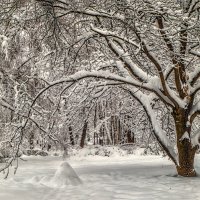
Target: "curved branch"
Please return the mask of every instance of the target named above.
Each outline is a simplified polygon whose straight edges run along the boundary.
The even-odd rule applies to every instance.
[[[145,111],[146,113],[150,123],[151,123],[154,135],[160,145],[167,154],[169,156],[176,166],[178,166],[178,164],[177,157],[170,140],[169,140],[164,132],[159,125],[156,119],[156,117],[149,101],[148,96],[144,94],[140,91],[137,91],[133,92],[127,89],[124,89],[129,92],[131,96],[135,98],[141,105]]]
[[[190,120],[191,125],[192,123],[196,117],[200,114],[200,101],[199,101],[194,105],[193,106],[191,109],[190,114],[189,112]]]
[[[191,85],[191,86],[195,86],[194,85],[200,77],[200,67],[197,67],[195,71],[189,74],[189,81]]]
[[[159,74],[159,76],[164,92],[163,91],[164,95],[166,95],[170,100],[171,101],[172,101],[175,106],[175,107],[179,107],[179,106],[178,102],[173,98],[175,97],[171,95],[170,89],[167,84],[165,78],[164,73],[163,73],[161,65],[158,60],[150,51],[147,45],[144,41],[142,41],[142,45],[144,50],[144,52],[152,63],[154,64]]]
[[[139,81],[143,81],[147,82],[147,81],[150,76],[136,65],[134,64],[130,58],[129,54],[122,49],[117,46],[110,38],[109,36],[116,37],[118,37],[113,33],[112,33],[95,28],[92,25],[92,30],[105,38],[107,42],[109,47],[121,61],[125,63],[125,65],[128,70],[127,70],[130,74],[132,76],[136,77]],[[135,47],[140,48],[138,44],[131,42]]]

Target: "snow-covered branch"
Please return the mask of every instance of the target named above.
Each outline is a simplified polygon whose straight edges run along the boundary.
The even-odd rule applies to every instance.
[[[132,45],[138,49],[139,49],[141,48],[139,44],[134,41],[130,39],[125,36],[120,36],[118,33],[105,30],[100,29],[95,27],[92,25],[91,24],[91,29],[95,32],[101,35],[105,36],[109,36],[115,38],[117,38],[124,42],[126,42]]]
[[[171,142],[168,138],[165,133],[160,126],[156,118],[156,116],[152,108],[151,104],[151,100],[149,96],[145,94],[144,94],[140,91],[136,90],[130,91],[129,89],[130,94],[136,99],[138,100],[145,110],[146,113],[151,123],[154,134],[160,144],[164,150],[176,165],[178,165],[177,156],[174,150],[173,146]]]
[[[15,111],[15,108],[8,103],[3,99],[0,99],[0,105],[12,111]]]
[[[191,139],[191,144],[192,142],[193,147],[196,147],[200,145],[200,129],[198,129],[193,135]]]
[[[191,123],[197,115],[200,114],[200,101],[199,101],[194,105],[193,105],[192,109],[191,109],[189,114]]]
[[[114,37],[119,37],[114,33],[110,33],[109,31],[105,31],[97,28],[94,28],[92,25],[91,29],[102,36],[106,37],[108,41],[108,45],[110,45],[110,47],[114,52],[121,60],[121,61],[125,63],[125,66],[129,69],[127,70],[130,74],[131,72],[131,76],[135,76],[137,78],[142,81],[147,82],[150,77],[150,75],[149,75],[140,68],[134,63],[132,61],[129,54],[123,49],[116,45],[110,37],[107,36],[112,36],[111,38]],[[137,43],[133,42],[131,42],[135,47],[139,48],[139,46]],[[121,38],[120,38],[122,43],[124,43],[124,40]],[[126,43],[126,40],[125,41]]]
[[[195,84],[198,79],[199,77],[200,79],[200,65],[198,68],[198,66],[193,70],[195,71],[192,71],[189,75],[189,81],[192,86]]]

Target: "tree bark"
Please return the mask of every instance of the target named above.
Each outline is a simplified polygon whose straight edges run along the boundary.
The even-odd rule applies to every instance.
[[[29,139],[29,147],[31,150],[34,149],[34,133],[33,130],[30,134]]]
[[[88,122],[86,121],[85,120],[84,124],[81,138],[80,147],[83,148],[85,144],[85,140],[87,132]]]
[[[183,109],[179,109],[174,112],[174,117],[176,129],[177,143],[178,157],[179,161],[179,165],[177,167],[176,166],[178,175],[184,176],[187,177],[192,177],[196,176],[196,172],[194,168],[194,159],[196,150],[195,147],[192,146],[190,138],[191,128],[186,126],[188,118],[186,111]]]
[[[72,128],[73,127],[69,126],[69,131],[70,141],[71,145],[75,145],[74,136],[73,135]]]
[[[134,134],[130,131],[132,130],[127,130],[127,143],[134,143]]]

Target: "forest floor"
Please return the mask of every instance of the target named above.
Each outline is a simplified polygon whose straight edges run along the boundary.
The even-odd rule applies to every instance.
[[[132,155],[122,157],[116,156],[109,158],[98,156],[87,157],[83,158],[79,157],[73,157],[67,160],[76,172],[82,181],[82,184],[78,185],[53,185],[49,184],[49,180],[54,176],[55,172],[63,161],[61,157],[24,157],[28,160],[25,162],[21,161],[16,175],[12,175],[12,168],[10,174],[7,180],[4,180],[2,174],[0,181],[0,200],[134,200],[178,200],[191,199],[195,200],[200,199],[200,192],[199,188],[200,182],[200,177],[194,178],[185,178],[175,176],[176,172],[174,167],[170,161],[160,156],[143,156]],[[196,168],[200,173],[200,156],[197,154],[196,163]]]

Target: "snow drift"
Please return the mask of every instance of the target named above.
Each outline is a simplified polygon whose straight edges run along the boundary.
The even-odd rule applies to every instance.
[[[58,169],[53,177],[50,182],[52,186],[57,187],[64,187],[68,185],[78,185],[82,183],[81,179],[78,176],[74,170],[69,164],[68,162],[63,162]]]

